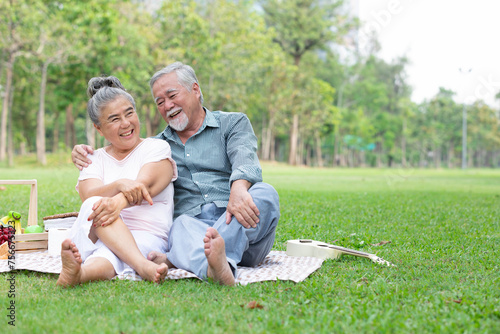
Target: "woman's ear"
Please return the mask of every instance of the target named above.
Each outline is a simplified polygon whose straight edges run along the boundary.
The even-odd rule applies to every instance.
[[[103,136],[103,134],[99,126],[95,124],[93,124],[93,125],[97,131],[98,131],[101,136]]]

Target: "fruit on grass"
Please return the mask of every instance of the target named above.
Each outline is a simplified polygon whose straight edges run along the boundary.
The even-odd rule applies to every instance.
[[[9,247],[10,247],[13,241],[13,237],[15,233],[14,227],[12,226],[6,226],[0,225],[0,245],[6,242],[8,242]]]
[[[21,217],[21,214],[17,212],[13,211],[9,211],[8,215],[2,218],[1,220],[4,225],[10,225],[14,227],[15,229],[15,234],[20,234],[22,233],[21,220],[20,222]]]
[[[44,231],[44,230],[41,226],[37,225],[29,225],[31,226],[27,226],[24,230],[24,233],[43,233]]]

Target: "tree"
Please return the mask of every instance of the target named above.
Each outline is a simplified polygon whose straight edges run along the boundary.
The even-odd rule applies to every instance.
[[[41,75],[39,99],[39,107],[37,115],[36,145],[37,159],[42,165],[46,165],[46,158],[45,154],[46,148],[45,139],[46,135],[45,122],[45,107],[48,70],[50,65],[59,63],[65,61],[72,52],[73,54],[75,45],[72,41],[78,39],[74,27],[68,24],[65,9],[71,4],[62,2],[48,2],[45,8],[40,9],[45,19],[38,27],[39,31],[39,44],[33,54],[37,59],[40,65]],[[74,38],[67,38],[71,35]],[[60,114],[56,111],[56,115]]]
[[[2,14],[0,17],[0,44],[2,51],[5,55],[4,66],[6,70],[6,82],[5,86],[0,127],[0,161],[4,160],[6,156],[7,130],[7,121],[9,118],[9,102],[13,93],[14,66],[17,58],[24,54],[31,46],[34,40],[33,30],[38,21],[38,9],[40,6],[40,1],[32,1],[28,2],[23,0],[0,1],[0,10]],[[12,137],[7,140],[12,141]]]
[[[500,122],[498,117],[496,111],[487,105],[482,101],[477,101],[468,107],[468,131],[469,165],[477,167],[483,166],[494,167],[498,167],[498,152],[500,148]]]
[[[290,98],[293,92],[293,83],[292,79],[295,75],[295,68],[287,64],[281,55],[278,49],[273,58],[262,70],[262,75],[259,76],[260,80],[260,84],[253,87],[259,88],[252,95],[252,99],[262,110],[262,119],[261,158],[265,160],[276,160],[276,148],[275,139],[277,132],[277,123],[279,119],[284,119],[287,110],[290,110],[292,101]]]
[[[274,40],[284,51],[292,57],[294,65],[299,67],[303,56],[307,52],[323,48],[330,43],[339,42],[349,29],[354,26],[354,22],[341,13],[342,0],[332,1],[310,0],[267,0],[262,2],[267,24],[277,32]],[[292,113],[292,127],[290,131],[290,142],[289,163],[293,165],[297,164],[297,144],[299,133],[299,117],[300,111],[293,108]],[[298,76],[293,82],[301,82]],[[296,106],[295,100],[291,105]],[[298,91],[302,87],[296,87]]]
[[[305,104],[303,108],[308,116],[308,120],[304,126],[302,135],[303,141],[309,141],[310,152],[315,152],[316,166],[323,167],[322,139],[332,131],[337,116],[338,110],[333,102],[335,90],[330,84],[322,80],[316,78],[312,78],[303,93],[307,98],[302,99]],[[305,158],[311,161],[309,154]]]

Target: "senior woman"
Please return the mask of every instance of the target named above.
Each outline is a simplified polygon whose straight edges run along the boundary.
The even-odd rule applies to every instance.
[[[147,254],[153,251],[165,253],[173,215],[173,182],[177,176],[176,164],[171,157],[170,147],[166,141],[150,138],[144,139],[140,138],[140,123],[136,112],[134,99],[127,93],[118,79],[114,77],[99,77],[89,80],[87,92],[89,96],[87,111],[97,130],[110,144],[96,151],[90,157],[93,163],[81,171],[76,188],[83,202],[77,219],[70,231],[70,237],[61,244],[62,269],[57,284],[66,287],[97,280],[108,280],[120,274],[139,274],[143,279],[159,283],[163,281],[168,271],[167,264],[157,264],[147,259]]]

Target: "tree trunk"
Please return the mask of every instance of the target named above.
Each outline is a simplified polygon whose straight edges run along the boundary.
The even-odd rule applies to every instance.
[[[340,137],[340,124],[341,120],[339,119],[337,124],[335,125],[334,144],[334,149],[333,166],[342,166],[345,164],[340,161],[345,159],[341,158],[340,151],[341,146]],[[343,95],[345,83],[343,79],[340,85],[338,93],[337,106],[338,110],[340,111],[343,105]],[[343,67],[343,78],[345,75],[345,70]]]
[[[155,109],[153,118],[151,118],[151,109],[149,105],[146,107],[147,111],[148,116],[149,114],[150,130],[150,135],[147,136],[154,136],[156,135],[160,124],[162,119],[161,114]]]
[[[44,62],[42,66],[42,75],[40,87],[39,108],[37,116],[37,126],[36,141],[37,159],[42,165],[46,165],[46,161],[45,148],[46,150],[45,141],[45,131],[44,116],[45,100],[45,96],[47,76],[47,70],[50,62]]]
[[[52,152],[54,153],[58,152],[59,144],[59,132],[60,134],[59,127],[59,120],[60,114],[57,110],[55,113],[54,126],[53,135]]]
[[[359,166],[362,167],[366,167],[366,153],[365,151],[361,151],[359,154],[360,163]]]
[[[441,150],[439,149],[435,151],[435,157],[434,155],[435,161],[435,167],[437,168],[441,168],[442,158]]]
[[[434,168],[438,168],[438,161],[437,157],[438,153],[437,150],[437,146],[435,142],[433,140],[432,147],[432,160],[434,167]]]
[[[272,142],[271,145],[270,160],[272,161],[276,161],[276,148],[278,147],[279,143],[280,142],[275,139],[277,138],[273,136]]]
[[[151,119],[148,106],[147,108],[145,105],[143,108],[145,116],[145,122],[146,132],[146,136],[148,137],[152,136],[152,132]]]
[[[2,110],[0,130],[0,161],[4,161],[6,156],[7,140],[7,123],[9,111],[9,101],[10,97],[13,78],[13,69],[15,58],[14,54],[10,54],[8,62],[6,62],[6,80],[5,93]]]
[[[268,127],[269,126],[269,122],[266,123],[265,115],[263,115],[262,125],[261,142],[261,148],[260,153],[261,159],[265,160],[269,160],[270,156],[271,146],[270,135],[271,137],[270,130]]]
[[[87,144],[91,146],[95,149],[97,149],[96,144],[96,139],[95,141],[96,136],[95,127],[94,128],[93,123],[90,119],[88,115],[87,114],[86,121],[86,130]]]
[[[299,124],[299,118],[298,114],[294,113],[293,117],[293,121],[292,128],[290,134],[290,143],[289,160],[289,164],[292,165],[296,165],[297,163],[297,144],[298,140]]]
[[[67,148],[73,148],[74,145],[76,145],[76,137],[74,121],[73,112],[73,104],[69,104],[66,108],[66,114],[65,135],[65,144]]]
[[[154,136],[156,135],[161,121],[161,117],[160,113],[155,111],[153,117],[151,117],[151,109],[149,105],[145,106],[144,105],[145,120],[146,118],[145,124],[146,122],[146,136],[149,137]]]
[[[296,161],[296,165],[302,165],[304,164],[304,160],[303,158],[305,157],[304,152],[304,143],[299,138],[297,141],[297,148]]]
[[[274,137],[273,133],[274,125],[274,113],[270,112],[269,116],[270,116],[263,140],[263,144],[262,151],[263,159],[267,160],[271,160],[271,153],[272,147],[275,143],[274,142]]]
[[[340,158],[339,154],[340,150],[339,149],[340,142],[339,138],[340,136],[338,128],[339,128],[339,125],[336,125],[336,128],[334,138],[334,151],[333,166],[340,166]]]
[[[306,166],[312,166],[312,151],[310,145],[307,145],[305,149],[305,162]]]
[[[383,166],[382,160],[383,152],[383,141],[381,141],[377,146],[378,150],[376,151],[378,151],[376,155],[376,164],[377,168],[382,168]]]
[[[402,155],[402,159],[401,164],[402,162],[402,166],[404,169],[407,165],[406,154],[406,125],[407,127],[406,121],[406,117],[403,117],[403,125],[402,134],[401,145]]]
[[[425,145],[421,140],[420,144],[419,165],[421,167],[426,167],[427,163],[426,158],[427,154],[425,147]]]
[[[13,127],[12,112],[9,113],[8,122],[8,143],[7,147],[8,165],[10,167],[14,166],[14,148],[13,133],[12,129]],[[14,84],[11,89],[11,91],[9,95],[9,110],[12,110],[14,95]]]
[[[22,141],[19,146],[19,155],[24,156],[26,155],[26,142],[24,141]]]
[[[323,167],[322,149],[321,146],[321,139],[319,135],[316,131],[315,136],[316,151],[317,165],[319,167]]]
[[[483,167],[487,166],[487,151],[484,149],[483,149],[480,151],[481,155],[480,164],[478,164],[478,167]]]
[[[454,166],[454,148],[453,143],[451,140],[448,147],[447,162],[448,168],[453,168]]]

